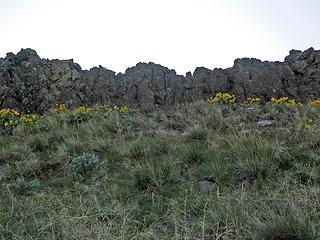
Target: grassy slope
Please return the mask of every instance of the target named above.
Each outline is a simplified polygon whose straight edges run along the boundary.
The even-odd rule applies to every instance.
[[[232,107],[197,103],[192,105],[144,114],[132,111],[126,114],[97,112],[88,122],[73,125],[68,123],[69,114],[47,113],[36,127],[19,126],[11,136],[0,135],[0,239],[218,239],[319,239],[320,223],[320,113],[318,109],[305,107],[293,110],[287,109],[279,111],[255,107]],[[74,178],[68,173],[70,159],[83,153],[95,153],[101,160],[99,167],[90,178],[81,181]],[[261,119],[272,120],[272,125],[260,128],[256,122]],[[305,128],[308,119],[313,119],[314,125],[309,129]],[[27,188],[37,178],[40,184]],[[17,181],[17,176],[24,176],[24,182]]]

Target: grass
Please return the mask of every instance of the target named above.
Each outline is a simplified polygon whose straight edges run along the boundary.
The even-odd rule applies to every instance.
[[[39,123],[32,126],[20,125],[10,134],[0,134],[0,239],[220,239],[258,239],[279,240],[320,239],[320,108],[313,107],[284,108],[280,111],[271,107],[211,104],[199,102],[186,106],[176,106],[147,113],[132,110],[124,113],[116,112],[92,111],[80,121],[71,121],[74,117],[71,112],[49,112],[39,117]],[[81,172],[85,172],[88,164],[89,174],[79,178],[70,172],[73,159],[79,160]],[[92,160],[81,161],[81,156],[94,156],[100,163],[91,167]],[[272,124],[264,127],[257,124],[258,120],[270,120]],[[204,191],[199,183],[210,185],[209,191]],[[312,118],[312,127],[305,126]]]

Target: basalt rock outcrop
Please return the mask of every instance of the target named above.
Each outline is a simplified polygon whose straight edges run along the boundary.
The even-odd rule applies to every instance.
[[[33,49],[22,49],[18,54],[8,53],[6,57],[0,59],[0,108],[15,108],[21,111],[29,111],[42,112],[57,103],[64,103],[69,106],[90,105],[96,103],[125,104],[147,110],[160,106],[165,106],[207,98],[219,91],[234,93],[239,100],[257,96],[266,101],[273,97],[288,96],[300,100],[305,100],[320,97],[320,52],[311,48],[305,51],[292,50],[283,62],[263,62],[257,59],[244,58],[235,60],[233,67],[225,69],[216,69],[212,70],[201,67],[197,68],[193,74],[189,72],[186,76],[178,75],[175,71],[154,63],[139,63],[135,66],[126,70],[124,74],[118,74],[101,66],[86,70],[82,70],[80,66],[72,60],[55,60],[41,59]]]

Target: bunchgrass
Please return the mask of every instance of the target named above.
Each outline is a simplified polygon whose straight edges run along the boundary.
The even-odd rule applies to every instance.
[[[75,118],[72,111],[60,112],[50,111],[40,116],[38,126],[18,126],[9,134],[0,134],[0,239],[203,239],[213,239],[312,240],[319,239],[320,225],[320,112],[319,108],[306,106],[292,109],[259,106],[211,104],[199,101],[198,103],[155,110],[148,113],[130,111],[123,113],[115,111],[107,112],[100,107],[81,118]],[[258,120],[269,120],[272,124],[265,126],[258,126]]]

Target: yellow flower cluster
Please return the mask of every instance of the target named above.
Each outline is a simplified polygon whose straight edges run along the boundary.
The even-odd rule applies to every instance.
[[[129,108],[126,106],[113,106],[113,107],[108,105],[108,107],[107,105],[105,109],[107,112],[111,112],[116,111],[121,113],[125,113],[129,111]]]
[[[91,112],[92,112],[93,108],[87,108],[83,106],[82,106],[80,107],[79,107],[76,109],[74,111],[75,114],[87,114]]]
[[[67,106],[66,108],[65,104],[56,104],[53,109],[54,111],[59,112],[66,112],[67,110]]]
[[[312,119],[308,119],[307,123],[305,125],[306,130],[307,129],[311,129],[313,126],[313,120]]]
[[[275,105],[282,105],[286,107],[294,107],[300,105],[302,104],[298,102],[297,103],[295,99],[290,99],[287,97],[276,98],[272,97],[271,101],[268,103]]]
[[[0,118],[7,117],[14,117],[21,116],[19,115],[21,114],[13,109],[1,109],[0,112]]]
[[[29,114],[21,116],[20,120],[24,123],[28,125],[33,125],[39,123],[39,121],[38,117],[34,114]]]
[[[255,98],[253,98],[249,97],[249,99],[248,97],[244,103],[249,105],[254,104],[259,104],[261,99],[257,97]]]
[[[225,104],[231,104],[235,103],[236,99],[235,95],[227,93],[224,93],[218,92],[215,96],[208,99],[207,102],[210,104],[218,103]]]
[[[6,129],[8,129],[17,125],[19,119],[20,113],[13,109],[0,109],[0,128],[1,126],[4,127]]]
[[[0,125],[1,125],[6,129],[13,128],[11,127],[16,127],[19,123],[23,123],[29,125],[33,125],[39,123],[39,120],[36,114],[30,114],[22,115],[18,112],[16,110],[10,109],[3,109],[1,110],[0,111]]]
[[[93,114],[94,108],[87,107],[83,106],[81,106],[73,110],[71,118],[71,123],[76,124],[84,122],[93,117]]]
[[[92,109],[97,111],[100,110],[100,106],[97,104],[95,104],[92,108]]]
[[[315,99],[317,100],[313,100],[308,103],[310,106],[315,107],[320,107],[320,99]]]
[[[13,120],[9,119],[11,120],[6,121],[3,123],[4,127],[8,127],[12,125],[13,125]]]

